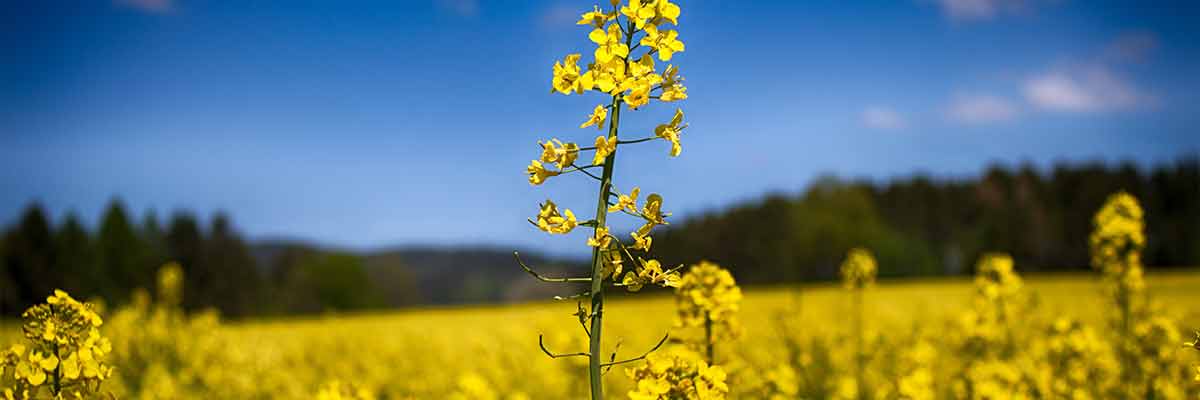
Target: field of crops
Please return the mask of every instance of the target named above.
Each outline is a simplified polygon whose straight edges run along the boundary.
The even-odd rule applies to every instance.
[[[386,313],[256,321],[224,324],[207,315],[185,317],[163,303],[119,310],[106,319],[101,332],[113,342],[109,362],[116,370],[103,386],[121,398],[311,398],[334,387],[364,398],[562,399],[587,397],[586,358],[550,359],[538,349],[537,336],[544,333],[547,348],[560,352],[584,351],[588,342],[571,316],[574,302],[550,302],[523,305],[425,309]],[[742,336],[717,345],[716,363],[726,366],[731,397],[824,398],[846,393],[845,380],[853,378],[850,294],[841,285],[747,289],[740,313]],[[865,324],[863,332],[868,357],[864,378],[873,398],[897,398],[900,384],[911,381],[915,363],[928,366],[937,398],[955,396],[957,382],[970,381],[958,370],[972,355],[961,349],[959,316],[971,309],[977,286],[965,279],[928,281],[883,281],[864,293]],[[1108,352],[1110,308],[1095,274],[1027,277],[1024,287],[1034,305],[1018,319],[1035,332],[991,380],[1008,373],[1035,386],[1055,387],[1054,379],[1069,379],[1074,370],[1056,370],[1045,350],[1057,339],[1049,333],[1060,318],[1076,318],[1097,343],[1078,343],[1085,348],[1097,348],[1098,354],[1082,354],[1069,368],[1083,368],[1090,387],[1105,384],[1092,380],[1102,369],[1086,359],[1103,359]],[[1170,377],[1178,398],[1196,398],[1200,385],[1193,377],[1200,353],[1183,347],[1189,328],[1199,324],[1200,271],[1188,269],[1148,275],[1147,290],[1165,307],[1161,313],[1178,326],[1151,361],[1174,367]],[[661,334],[672,330],[676,315],[674,299],[664,294],[612,300],[608,311],[606,352],[621,341],[620,356],[635,355],[655,344]],[[622,365],[604,377],[610,393],[621,397],[633,387]],[[19,341],[18,326],[10,323],[3,328],[4,343]],[[668,343],[659,352],[670,352],[680,346]]]

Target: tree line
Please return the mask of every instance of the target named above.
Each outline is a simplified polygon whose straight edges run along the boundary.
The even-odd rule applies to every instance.
[[[1013,168],[995,163],[977,178],[937,179],[921,174],[879,183],[866,180],[846,180],[823,176],[800,194],[770,194],[759,200],[689,217],[655,237],[653,252],[660,259],[691,263],[705,258],[733,268],[739,282],[758,283],[834,279],[838,264],[851,246],[866,246],[878,255],[881,276],[928,276],[972,273],[977,256],[988,251],[1005,251],[1013,256],[1019,269],[1026,271],[1059,271],[1088,269],[1088,235],[1092,228],[1091,217],[1109,195],[1122,189],[1138,197],[1146,213],[1148,243],[1143,262],[1154,267],[1199,266],[1200,262],[1200,160],[1190,157],[1144,169],[1128,162],[1114,165],[1097,162],[1078,164],[1060,163],[1043,172],[1028,163]]]
[[[169,260],[180,263],[184,271],[184,308],[191,310],[213,307],[229,317],[355,309],[386,305],[395,297],[376,290],[367,274],[362,257],[348,252],[330,251],[297,244],[259,249],[247,243],[235,229],[227,214],[217,213],[206,223],[189,212],[175,212],[164,225],[153,210],[137,221],[119,200],[114,200],[104,212],[96,229],[91,231],[75,213],[69,213],[56,224],[38,203],[29,205],[14,224],[6,229],[0,239],[0,318],[16,316],[28,306],[42,301],[53,289],[61,288],[80,298],[101,299],[108,305],[127,303],[136,289],[153,289],[156,271]],[[402,287],[406,277],[401,273],[393,273],[380,279]]]

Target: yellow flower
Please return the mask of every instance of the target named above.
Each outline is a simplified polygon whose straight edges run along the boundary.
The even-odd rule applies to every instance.
[[[664,218],[669,215],[662,212],[661,210],[663,199],[658,193],[653,193],[648,196],[645,204],[642,209],[641,215],[647,222],[656,225],[666,225],[667,223]]]
[[[654,259],[646,260],[639,258],[640,268],[636,271],[631,271],[626,274],[622,281],[627,290],[635,292],[640,290],[644,285],[651,284],[655,284],[666,287],[676,287],[679,285],[680,277],[678,272],[667,272],[662,270],[660,262]]]
[[[603,227],[599,227],[595,229],[593,237],[588,238],[587,245],[593,247],[608,248],[611,243],[611,237],[609,232],[609,228],[607,226]]]
[[[677,19],[680,15],[681,11],[678,5],[672,3],[668,0],[658,0],[656,8],[656,19],[664,19],[671,22],[673,24],[678,25]]]
[[[38,386],[45,382],[47,377],[46,372],[37,366],[37,361],[27,360],[23,360],[15,367],[14,376],[18,380],[23,379],[31,385],[34,386]]]
[[[646,252],[649,252],[652,242],[652,237],[649,236],[649,229],[645,229],[644,233],[642,228],[634,232],[630,232],[635,244],[629,247],[629,248]],[[648,224],[643,226],[643,228],[651,227],[653,226]]]
[[[610,206],[607,211],[610,213],[625,210],[631,213],[637,214],[636,202],[640,191],[640,187],[634,187],[627,196],[623,194],[619,195],[617,203]]]
[[[615,17],[615,14],[602,12],[598,5],[594,7],[593,11],[582,14],[580,21],[577,22],[577,25],[592,25],[597,28],[603,28],[608,21]]]
[[[621,28],[616,23],[608,26],[607,31],[598,27],[589,34],[589,38],[599,46],[594,52],[595,60],[599,63],[603,64],[617,57],[623,58],[628,56],[629,52],[629,47],[622,40]]]
[[[606,158],[610,154],[616,150],[618,139],[616,136],[607,139],[603,136],[597,136],[595,143],[595,152],[593,160],[593,165],[598,165],[603,164]]]
[[[672,158],[678,156],[681,152],[681,147],[679,135],[682,130],[686,125],[681,126],[683,115],[682,109],[678,109],[669,123],[658,125],[655,129],[656,136],[672,143],[672,147],[669,153]]]
[[[656,69],[654,59],[647,54],[642,56],[635,63],[630,63],[628,69],[629,75],[625,82],[627,87],[633,86],[637,80],[648,79],[650,84],[658,84],[662,79],[660,75],[655,74]]]
[[[683,43],[678,40],[678,33],[675,29],[664,32],[659,31],[655,25],[647,25],[645,28],[646,35],[641,39],[640,44],[645,45],[657,50],[659,59],[663,61],[670,61],[674,53],[684,51],[685,47]]]
[[[626,63],[624,59],[620,58],[614,58],[605,63],[592,63],[589,68],[586,78],[593,83],[593,86],[606,93],[615,94],[620,87],[622,82],[626,81]]]
[[[538,215],[536,224],[540,230],[544,231],[551,234],[567,234],[577,226],[577,221],[575,216],[570,209],[566,209],[560,214],[556,204],[549,200],[542,204]]]
[[[62,361],[62,374],[68,379],[78,379],[80,375],[80,367],[76,353],[72,353]]]
[[[668,64],[668,66],[662,75],[662,85],[663,91],[660,97],[660,101],[669,102],[683,100],[687,98],[686,87],[682,85],[683,78],[678,75],[678,68]]]
[[[580,68],[577,63],[580,58],[580,54],[569,54],[561,62],[556,61],[553,68],[552,91],[557,91],[563,94],[569,94],[573,91],[580,95],[584,91],[592,88],[591,77],[586,74],[581,76]]]
[[[601,279],[611,277],[614,281],[618,279],[622,271],[623,259],[619,251],[613,248],[607,248],[601,251],[604,255],[604,261]]]
[[[578,156],[579,148],[575,143],[568,143],[564,144],[558,140],[552,138],[550,141],[538,143],[543,147],[543,151],[540,160],[549,163],[556,163],[560,171],[575,162]]]
[[[638,366],[626,370],[628,377],[636,383],[636,388],[628,393],[629,398],[635,400],[648,399],[655,400],[678,399],[689,399],[714,400],[725,399],[729,391],[726,381],[727,375],[723,368],[716,366],[709,366],[700,355],[688,349],[677,347],[656,352],[647,356],[645,362]]]
[[[648,104],[650,100],[650,93],[653,88],[653,83],[645,79],[640,79],[632,82],[629,86],[629,92],[624,98],[629,108],[635,110],[641,106]]]
[[[598,129],[603,129],[604,122],[607,116],[607,107],[601,104],[596,106],[593,112],[589,116],[587,121],[580,125],[580,128],[585,128],[593,125]]]
[[[647,19],[653,18],[658,14],[654,4],[654,0],[629,0],[629,5],[622,7],[620,11],[624,15],[630,20],[634,22],[637,29],[642,29],[645,24]]]
[[[532,160],[530,165],[526,167],[529,175],[529,181],[531,185],[541,185],[547,178],[558,175],[562,172],[549,170],[544,167],[540,161]]]

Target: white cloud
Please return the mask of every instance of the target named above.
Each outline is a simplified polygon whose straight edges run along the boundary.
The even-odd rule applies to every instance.
[[[436,0],[437,4],[442,8],[450,11],[462,17],[473,17],[479,14],[480,8],[480,4],[478,0]]]
[[[1031,11],[1037,3],[1051,3],[1058,0],[933,0],[941,10],[943,15],[951,20],[960,22],[984,20],[1007,14],[1021,14]]]
[[[1102,66],[1090,66],[1073,69],[1058,70],[1032,77],[1026,81],[1023,87],[1023,93],[1028,102],[1041,109],[1060,111],[1097,111],[1130,108],[1151,101],[1151,97]]]
[[[908,125],[905,119],[900,113],[891,108],[880,106],[872,106],[866,108],[861,115],[861,123],[867,127],[875,129],[891,130],[902,129]]]
[[[547,8],[542,14],[540,19],[541,27],[545,29],[550,29],[574,26],[579,17],[583,13],[578,11],[579,7],[569,4],[559,3]]]
[[[175,7],[173,0],[114,0],[114,3],[119,6],[132,8],[143,12],[157,14],[164,14],[173,11]]]
[[[1007,100],[996,96],[978,95],[956,95],[946,109],[946,117],[953,121],[969,124],[981,124],[1006,121],[1016,118],[1018,113],[1017,107]]]

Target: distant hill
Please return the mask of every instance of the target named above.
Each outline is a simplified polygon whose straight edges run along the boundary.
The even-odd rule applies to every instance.
[[[324,247],[300,241],[272,240],[252,244],[252,252],[263,274],[269,276],[275,273],[274,266],[280,265],[280,258],[297,249],[320,252],[334,251],[352,253],[362,257],[368,273],[377,289],[387,294],[393,303],[454,304],[506,302],[550,298],[556,295],[569,295],[581,291],[582,287],[542,284],[522,270],[514,259],[512,249],[489,246],[460,246],[456,247],[404,246],[368,251],[353,251]],[[546,274],[561,275],[566,274],[585,275],[589,267],[582,261],[550,258],[534,251],[520,251],[522,260]]]

